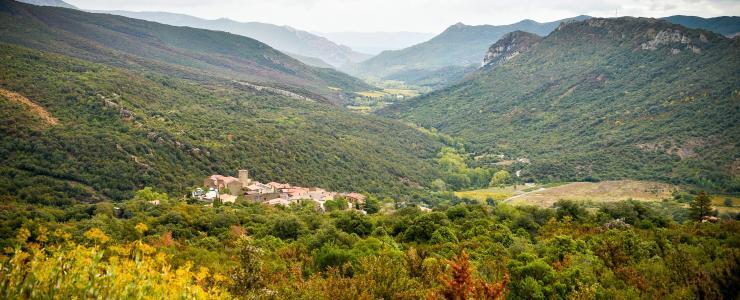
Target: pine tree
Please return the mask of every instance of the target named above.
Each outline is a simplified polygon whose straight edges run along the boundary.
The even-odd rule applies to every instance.
[[[690,204],[690,209],[692,217],[698,221],[700,221],[705,216],[711,215],[712,211],[711,200],[703,190],[696,196]]]

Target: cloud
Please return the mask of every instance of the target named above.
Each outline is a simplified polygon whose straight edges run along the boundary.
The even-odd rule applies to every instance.
[[[593,1],[571,0],[380,0],[206,0],[67,0],[72,4],[84,9],[107,10],[164,11],[182,13],[212,19],[225,17],[241,21],[257,21],[290,26],[306,30],[327,32],[346,31],[405,31],[438,32],[457,22],[469,24],[508,24],[524,19],[531,19],[539,21],[551,21],[583,14],[600,17],[625,16],[661,17],[678,14],[708,17],[740,14],[740,1],[734,0],[611,0]]]

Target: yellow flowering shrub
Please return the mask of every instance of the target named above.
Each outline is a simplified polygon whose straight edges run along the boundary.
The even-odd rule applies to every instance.
[[[193,269],[190,263],[178,268],[171,266],[166,255],[139,240],[129,244],[112,245],[107,248],[99,245],[110,240],[100,229],[92,229],[85,233],[85,237],[95,241],[98,245],[90,247],[68,241],[64,244],[40,246],[27,244],[16,248],[10,256],[0,261],[0,299],[74,299],[87,298],[110,299],[215,299],[230,298],[228,292],[220,287],[226,284],[226,276],[212,273],[206,268]],[[27,231],[21,230],[17,239],[25,241],[29,235]]]

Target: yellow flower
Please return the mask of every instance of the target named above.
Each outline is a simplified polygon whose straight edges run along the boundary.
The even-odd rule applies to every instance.
[[[27,228],[23,227],[19,230],[19,231],[16,237],[17,241],[22,244],[26,243],[31,234],[31,233]]]
[[[142,234],[148,230],[148,226],[146,224],[142,223],[138,223],[135,227],[136,231]]]
[[[110,238],[101,230],[97,228],[93,228],[84,233],[85,237],[91,240],[95,241],[99,243],[104,244],[110,240]]]

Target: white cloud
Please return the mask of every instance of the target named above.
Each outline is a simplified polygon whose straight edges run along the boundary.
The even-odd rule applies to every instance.
[[[485,0],[241,0],[178,0],[67,0],[72,4],[84,9],[107,10],[160,11],[183,13],[205,18],[216,18],[225,17],[241,21],[257,21],[290,26],[306,30],[327,32],[342,31],[405,31],[438,32],[456,22],[471,24],[508,24],[524,19],[531,19],[539,21],[550,21],[584,14],[601,17],[622,16],[626,15],[652,17],[660,17],[678,14],[708,17],[740,14],[740,1],[734,0],[612,0],[594,1],[572,0],[521,0],[517,1]]]

